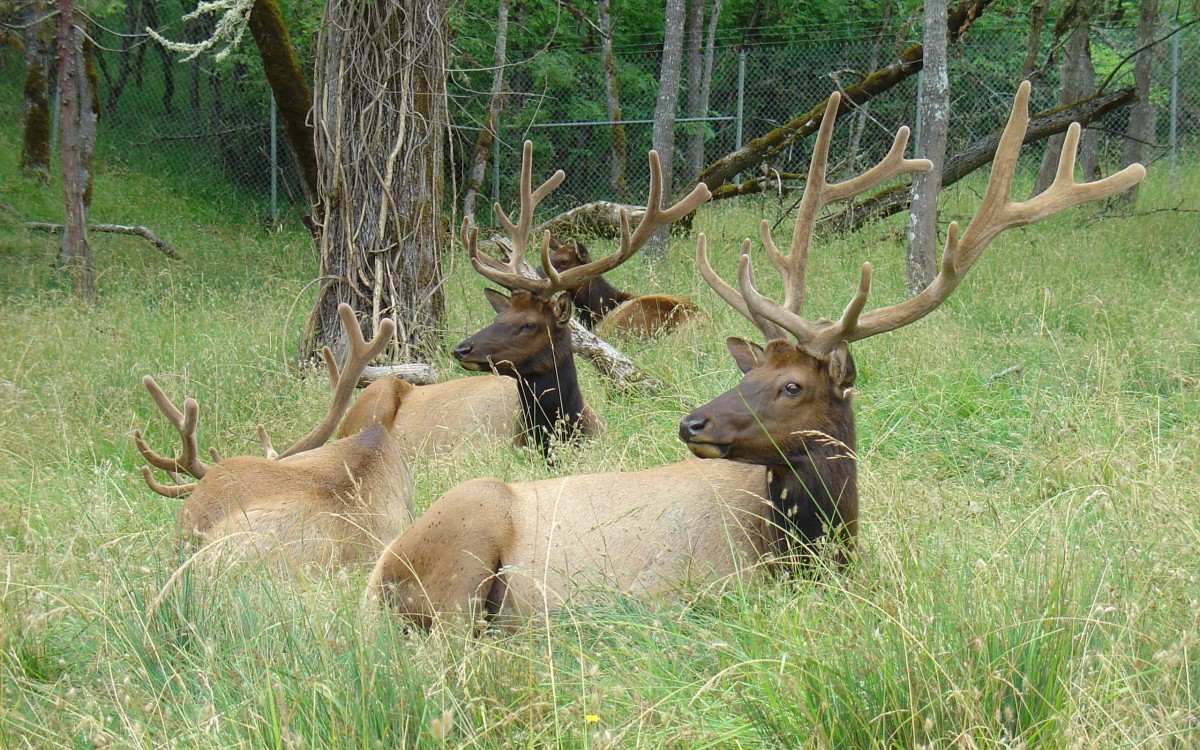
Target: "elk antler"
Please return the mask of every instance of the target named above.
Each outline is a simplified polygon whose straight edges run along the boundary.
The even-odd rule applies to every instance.
[[[511,290],[523,290],[540,297],[546,297],[601,275],[619,266],[640,250],[655,232],[689,214],[710,198],[711,194],[704,183],[700,183],[687,195],[666,209],[662,208],[662,169],[657,151],[649,151],[650,183],[646,210],[635,230],[630,231],[628,216],[624,206],[620,210],[620,245],[617,251],[606,257],[560,273],[553,267],[549,257],[550,232],[544,232],[541,245],[541,262],[544,278],[533,278],[522,272],[534,207],[566,177],[560,169],[535,192],[531,191],[532,143],[526,140],[523,151],[519,223],[514,225],[498,204],[493,205],[495,213],[508,232],[512,246],[508,265],[481,253],[477,247],[477,230],[468,218],[463,221],[461,235],[474,268],[485,277]]]
[[[759,229],[765,250],[785,280],[785,299],[782,305],[761,295],[756,289],[749,255],[750,241],[744,240],[738,271],[739,292],[719,278],[707,264],[705,236],[698,238],[697,259],[703,276],[724,300],[757,325],[768,338],[779,338],[787,331],[812,355],[825,358],[838,344],[857,341],[907,325],[929,314],[951,295],[993,238],[1009,228],[1024,226],[1075,205],[1106,198],[1124,191],[1144,178],[1145,168],[1136,163],[1107,178],[1088,183],[1075,183],[1073,174],[1080,129],[1077,123],[1070,126],[1062,151],[1055,180],[1049,190],[1024,202],[1013,202],[1011,188],[1027,123],[1030,85],[1027,81],[1020,85],[1006,126],[1002,134],[983,201],[960,239],[956,221],[950,225],[938,275],[920,294],[894,305],[863,314],[871,283],[871,264],[863,263],[858,287],[838,322],[806,320],[800,316],[805,286],[804,271],[818,208],[836,200],[844,200],[901,173],[930,169],[927,160],[906,160],[902,156],[909,130],[900,128],[890,153],[879,165],[860,176],[829,187],[823,183],[837,95],[831,96],[814,148],[810,178],[801,202],[790,253],[783,257],[773,243],[765,220]]]
[[[198,423],[198,403],[192,398],[186,398],[182,414],[150,375],[146,375],[142,381],[160,410],[175,427],[182,441],[182,452],[176,458],[168,458],[153,451],[146,442],[141,430],[134,430],[135,445],[150,464],[166,472],[174,480],[174,485],[162,485],[153,480],[149,467],[143,467],[142,471],[147,483],[155,492],[170,497],[181,497],[195,488],[195,483],[187,484],[180,479],[180,473],[185,473],[198,480],[203,478],[210,467],[199,459],[196,438],[196,430]]]
[[[332,401],[324,419],[310,432],[277,456],[285,458],[323,445],[333,433],[350,402],[360,376],[371,360],[389,344],[396,330],[395,322],[389,318],[382,319],[371,342],[365,341],[352,309],[347,303],[340,303],[338,309],[338,314],[349,344],[344,371],[340,372],[331,350],[327,346],[322,349],[322,356],[328,368],[332,392]],[[268,457],[274,452],[265,431],[260,428],[260,440]]]

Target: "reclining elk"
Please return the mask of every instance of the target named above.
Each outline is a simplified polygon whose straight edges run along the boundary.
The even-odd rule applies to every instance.
[[[842,560],[853,552],[858,516],[853,418],[849,397],[856,378],[848,343],[909,324],[933,310],[951,294],[991,240],[1007,228],[1026,225],[1071,206],[1115,195],[1141,180],[1145,170],[1137,164],[1096,183],[1074,184],[1073,171],[1078,125],[1069,132],[1053,188],[1030,201],[1014,203],[1008,198],[1027,121],[1028,83],[1022,83],[1001,141],[983,203],[961,238],[952,224],[938,276],[922,294],[890,307],[862,314],[870,284],[870,265],[865,263],[857,292],[838,321],[806,321],[799,316],[805,290],[804,277],[814,222],[822,206],[860,193],[896,175],[929,168],[928,161],[904,159],[908,130],[901,128],[885,160],[863,174],[838,184],[826,185],[824,175],[838,96],[830,97],[814,150],[809,176],[788,255],[778,252],[764,224],[761,232],[765,250],[785,279],[785,303],[775,303],[756,292],[745,240],[739,268],[740,293],[719,279],[707,264],[705,237],[698,238],[697,258],[704,277],[720,296],[763,331],[766,347],[731,338],[728,347],[745,376],[738,387],[689,414],[680,424],[680,437],[701,459],[636,472],[596,474],[517,483],[482,478],[452,488],[383,552],[370,579],[367,595],[426,627],[448,615],[490,616],[508,624],[535,612],[579,601],[598,588],[650,594],[671,590],[685,581],[713,580],[759,561],[798,539],[802,555],[825,533],[833,532]]]
[[[374,560],[385,543],[412,521],[411,479],[399,446],[386,429],[376,425],[355,435],[326,444],[350,400],[362,370],[388,343],[396,329],[390,318],[382,321],[373,340],[365,342],[349,305],[342,304],[338,312],[351,346],[342,372],[327,347],[323,353],[329,369],[333,399],[322,423],[282,453],[277,455],[264,428],[258,428],[265,456],[232,456],[209,465],[199,459],[196,436],[199,408],[195,399],[187,398],[181,413],[149,375],[142,380],[158,406],[176,428],[182,441],[182,453],[173,459],[152,451],[139,430],[134,434],[136,445],[150,464],[168,473],[176,484],[159,484],[147,466],[142,469],[146,483],[157,493],[172,498],[187,497],[177,514],[178,535],[196,549],[221,541],[222,550],[238,555],[278,555],[292,563],[342,564]],[[191,476],[196,482],[183,483],[180,474]]]

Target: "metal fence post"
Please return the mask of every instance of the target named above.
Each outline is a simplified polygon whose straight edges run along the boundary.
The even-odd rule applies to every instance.
[[[277,128],[277,111],[275,99],[271,94],[270,99],[270,163],[271,167],[270,184],[270,195],[271,217],[273,226],[278,220],[277,200],[278,176]]]
[[[746,51],[742,49],[738,53],[737,103],[736,116],[736,149],[740,150],[743,144],[744,103],[745,85],[745,73]],[[741,182],[741,175],[739,174],[734,177],[736,182]]]
[[[1169,142],[1170,149],[1169,160],[1169,185],[1173,185],[1176,169],[1177,147],[1178,98],[1179,35],[1178,30],[1172,37],[1171,77],[1170,92],[1170,109]]]

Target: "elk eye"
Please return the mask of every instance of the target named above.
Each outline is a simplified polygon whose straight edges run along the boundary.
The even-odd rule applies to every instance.
[[[798,383],[793,382],[789,382],[785,384],[784,389],[786,393],[792,396],[800,395],[802,388]]]
[[[523,332],[532,332],[536,327],[534,323],[524,323],[519,331]]]

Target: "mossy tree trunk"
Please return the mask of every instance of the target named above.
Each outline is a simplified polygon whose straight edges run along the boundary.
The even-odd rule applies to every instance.
[[[319,223],[321,214],[319,186],[313,128],[309,118],[313,108],[312,95],[296,55],[277,0],[255,0],[248,20],[251,33],[259,50],[266,78],[271,89],[285,134],[299,170],[306,204],[315,223]]]
[[[97,294],[92,258],[86,232],[87,212],[91,197],[91,160],[98,111],[95,92],[95,68],[86,63],[84,36],[81,29],[76,27],[73,0],[58,0],[57,51],[61,154],[60,158],[66,219],[61,258],[63,264],[70,275],[75,293],[86,302],[93,302]]]
[[[325,344],[338,351],[342,348],[336,305],[345,301],[357,311],[369,338],[383,316],[397,320],[398,357],[407,358],[433,347],[442,325],[443,303],[441,263],[444,148],[447,122],[445,76],[447,49],[447,9],[444,0],[375,0],[327,0],[318,44],[314,110],[318,188],[325,209],[319,233],[321,264],[318,295],[302,350],[310,356]]]
[[[664,207],[671,203],[674,168],[674,134],[681,77],[686,9],[684,0],[665,0],[664,19],[664,38],[659,77],[659,86],[652,126],[652,148],[658,152],[662,169],[662,199]],[[654,253],[667,245],[669,227],[661,227],[646,246],[646,251]]]
[[[42,2],[32,2],[27,6],[24,22],[24,36],[26,71],[24,90],[24,103],[25,113],[21,154],[19,164],[22,172],[44,184],[49,182],[50,154],[49,70],[54,57],[52,53],[54,26],[50,21],[49,6]]]

